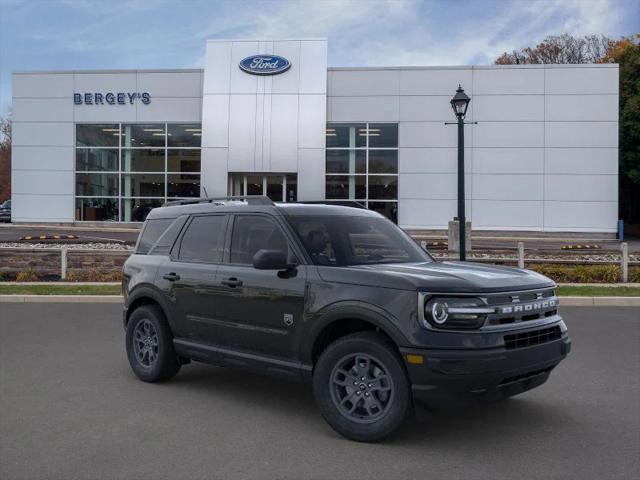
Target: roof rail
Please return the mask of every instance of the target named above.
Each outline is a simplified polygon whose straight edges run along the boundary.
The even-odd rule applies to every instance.
[[[271,199],[265,196],[259,195],[249,195],[247,196],[232,196],[209,198],[198,198],[168,201],[163,204],[163,207],[170,206],[175,206],[196,204],[207,203],[223,205],[224,202],[233,201],[243,201],[248,204],[259,205],[275,205]]]
[[[350,207],[362,209],[367,209],[363,204],[356,201],[343,200],[341,201],[314,200],[316,201],[298,201],[294,203],[304,204],[331,205],[345,206]]]

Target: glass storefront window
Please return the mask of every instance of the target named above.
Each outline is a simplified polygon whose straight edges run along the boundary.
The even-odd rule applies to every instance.
[[[166,130],[164,124],[122,124],[122,147],[164,147]]]
[[[297,175],[286,175],[286,193],[285,202],[297,202]]]
[[[368,150],[369,160],[369,173],[389,173],[398,174],[398,150]]]
[[[398,125],[382,123],[357,123],[351,124],[329,123],[326,130],[326,200],[355,200],[363,203],[366,207],[380,212],[397,223],[398,175]]]
[[[246,195],[263,195],[263,176],[247,176],[246,179],[247,190]]]
[[[116,172],[119,170],[118,149],[94,148],[78,148],[76,151],[76,171],[108,171]]]
[[[344,148],[358,148],[366,146],[366,133],[365,135],[366,124],[328,124],[326,130],[326,144],[327,148],[335,147]]]
[[[165,197],[165,178],[164,174],[122,174],[122,196],[130,197]]]
[[[168,147],[201,147],[201,136],[202,132],[200,124],[169,124],[167,137]]]
[[[150,209],[162,205],[167,199],[200,197],[201,143],[201,125],[196,123],[167,124],[163,123],[117,124],[76,124],[75,174],[76,180],[76,221],[143,221]]]
[[[76,196],[88,196],[92,197],[99,196],[118,196],[118,174],[104,173],[78,173],[76,176]]]
[[[201,149],[169,149],[167,152],[167,169],[169,172],[200,173],[201,157]]]
[[[326,178],[326,199],[345,200],[366,200],[366,176],[362,175],[354,176],[342,176],[328,175]]]
[[[122,149],[122,172],[165,172],[165,149]]]
[[[120,129],[118,124],[78,124],[76,127],[76,146],[103,147],[117,147],[119,144]]]
[[[385,199],[394,200],[398,198],[398,176],[369,176],[369,199]]]
[[[76,221],[118,221],[119,214],[118,209],[118,202],[117,198],[105,199],[107,198],[77,198],[75,206],[75,217]]]
[[[366,173],[366,151],[362,150],[326,150],[326,172],[329,173],[347,174]]]
[[[398,124],[377,124],[373,123],[368,125],[368,133],[369,139],[368,148],[398,148]]]
[[[150,211],[154,208],[161,207],[165,200],[159,198],[153,199],[123,198],[121,202],[121,221],[130,222],[141,222],[145,220]]]
[[[200,175],[182,174],[167,174],[167,197],[200,197]]]

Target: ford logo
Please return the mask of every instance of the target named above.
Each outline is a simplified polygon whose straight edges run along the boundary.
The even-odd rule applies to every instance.
[[[282,73],[289,69],[291,65],[287,59],[283,57],[275,55],[253,55],[242,60],[239,64],[240,69],[250,74],[259,75],[273,75]]]

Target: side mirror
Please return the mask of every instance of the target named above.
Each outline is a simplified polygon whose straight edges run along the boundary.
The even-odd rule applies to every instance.
[[[288,270],[294,268],[295,264],[288,263],[287,258],[287,253],[280,250],[261,249],[257,251],[253,258],[253,267],[260,270]]]

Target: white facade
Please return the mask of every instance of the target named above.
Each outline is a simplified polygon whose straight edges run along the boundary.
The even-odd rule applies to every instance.
[[[397,219],[402,228],[441,229],[456,215],[456,127],[444,123],[454,120],[449,101],[459,83],[472,100],[465,120],[478,123],[465,126],[467,214],[475,229],[556,232],[616,232],[618,211],[618,65],[567,65],[440,67],[327,68],[327,40],[208,41],[204,70],[53,72],[14,73],[13,80],[13,110],[12,213],[14,222],[73,222],[78,219],[75,152],[77,124],[146,124],[201,123],[201,184],[209,196],[227,195],[233,174],[296,174],[298,200],[325,200],[325,130],[328,124],[394,124],[398,126]],[[241,59],[256,54],[276,54],[289,60],[292,67],[280,75],[253,76],[237,68]],[[149,92],[149,104],[137,100],[111,104],[74,104],[74,95],[89,92]]]

